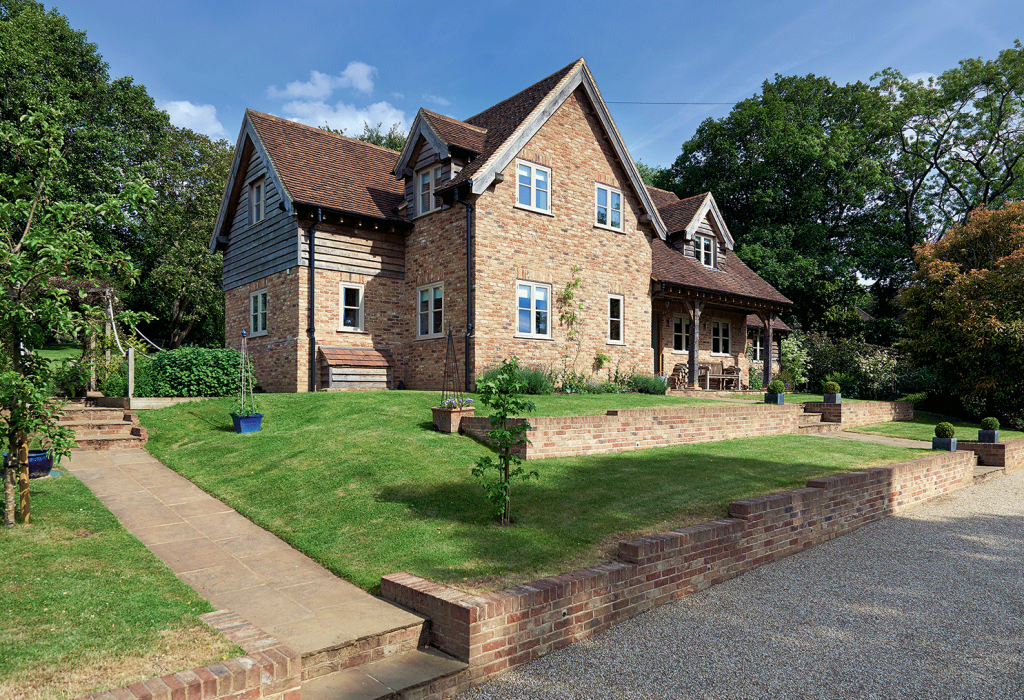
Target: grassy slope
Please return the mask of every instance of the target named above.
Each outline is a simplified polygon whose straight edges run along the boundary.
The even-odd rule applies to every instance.
[[[494,514],[469,469],[488,449],[470,438],[433,432],[429,408],[439,398],[435,392],[362,392],[342,394],[269,395],[263,398],[266,415],[262,432],[239,436],[230,431],[229,398],[189,404],[141,414],[152,438],[146,447],[159,459],[340,575],[371,591],[378,587],[380,576],[402,570],[472,589],[493,588],[597,562],[619,534],[656,530],[722,516],[731,500],[804,485],[808,477],[910,459],[919,454],[914,451],[846,441],[829,441],[826,450],[820,437],[782,436],[582,458],[548,459],[528,463],[541,473],[540,481],[513,489],[514,527],[503,529],[492,524]],[[582,410],[580,397],[543,397],[537,402],[550,410]],[[650,404],[651,398],[604,396],[605,406]],[[600,397],[586,397],[593,413]]]
[[[0,620],[0,697],[46,698],[72,697],[211,662],[241,651],[195,618],[213,609],[120,525],[117,520],[76,477],[66,476],[32,481],[32,525],[0,530],[0,559],[2,563]]]
[[[943,421],[951,422],[956,430],[956,437],[961,440],[977,440],[977,432],[980,427],[977,423],[965,422],[937,414],[920,411],[915,411],[915,417],[913,421],[880,423],[857,427],[853,431],[915,440],[930,441],[934,434],[935,425]],[[1024,432],[1000,429],[1000,441],[1004,442],[1013,440],[1024,439]]]
[[[82,355],[82,348],[73,344],[67,344],[65,345],[58,345],[48,346],[37,351],[39,356],[51,360],[60,361],[65,359],[72,360],[79,359]]]

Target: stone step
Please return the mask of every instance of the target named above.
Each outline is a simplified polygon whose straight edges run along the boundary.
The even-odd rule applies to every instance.
[[[407,653],[428,644],[427,626],[430,621],[423,617],[412,623],[404,622],[411,616],[402,614],[403,620],[400,626],[388,628],[387,622],[382,620],[383,631],[354,639],[337,646],[306,652],[302,654],[302,677],[304,681],[309,680],[325,675],[379,661],[390,656]]]
[[[841,432],[843,429],[842,424],[838,423],[817,423],[805,424],[801,423],[798,427],[800,434],[819,434],[835,432]]]
[[[1004,468],[1000,467],[976,466],[974,469],[973,479],[975,484],[980,483],[1003,476],[1005,472]]]
[[[133,428],[132,434],[110,435],[99,435],[76,438],[76,443],[79,449],[86,451],[111,450],[137,448],[143,447],[149,439],[147,434],[143,429]]]
[[[65,407],[63,410],[63,416],[62,421],[79,421],[102,420],[110,421],[123,420],[128,414],[124,409],[114,408],[97,408]]]
[[[137,423],[131,421],[97,420],[65,421],[63,420],[58,423],[59,426],[69,428],[75,431],[76,436],[81,437],[94,434],[125,434],[130,433],[133,427],[137,427]]]
[[[302,683],[302,700],[375,700],[434,694],[456,684],[458,674],[468,668],[468,664],[459,661],[432,647],[425,647],[394,655],[372,663],[321,676]]]

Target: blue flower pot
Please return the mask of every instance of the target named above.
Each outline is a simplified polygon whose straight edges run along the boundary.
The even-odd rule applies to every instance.
[[[233,413],[231,415],[236,433],[246,433],[257,432],[261,430],[261,425],[264,414],[260,413],[241,416],[237,414]]]
[[[51,451],[40,449],[30,449],[28,461],[29,467],[29,478],[40,478],[49,476],[53,466],[53,456]],[[2,457],[6,458],[9,454],[5,452]]]

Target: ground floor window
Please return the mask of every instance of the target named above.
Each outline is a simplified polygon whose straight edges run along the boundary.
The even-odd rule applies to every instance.
[[[682,317],[675,317],[673,320],[673,351],[680,352],[688,352],[690,347],[689,339],[690,329],[690,322]]]
[[[517,285],[517,335],[535,337],[550,337],[549,312],[551,289],[550,285],[546,284],[519,281]]]
[[[250,328],[250,335],[255,336],[267,333],[268,307],[268,297],[266,289],[252,293],[250,296],[251,321]]]
[[[730,354],[730,325],[728,321],[720,320],[716,320],[712,322],[712,354]]]
[[[443,281],[417,288],[418,310],[418,337],[438,337],[444,335],[444,288]]]
[[[621,295],[610,294],[608,298],[608,333],[607,340],[611,343],[623,343],[624,297]]]
[[[347,283],[341,285],[340,294],[341,307],[340,312],[342,322],[341,326],[342,330],[357,331],[364,331],[364,294],[363,285]]]
[[[759,333],[751,337],[751,360],[759,362],[763,361],[764,343],[764,335]]]

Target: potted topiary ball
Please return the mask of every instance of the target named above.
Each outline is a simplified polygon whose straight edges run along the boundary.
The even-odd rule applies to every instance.
[[[939,422],[935,428],[935,437],[932,438],[932,449],[953,452],[957,451],[957,443],[954,426],[948,422]]]
[[[842,399],[841,388],[837,382],[833,381],[827,381],[823,382],[823,386],[824,403],[831,404],[840,404]]]
[[[993,417],[986,417],[981,422],[981,428],[978,432],[978,442],[985,443],[999,443],[999,430],[1000,424],[997,418]]]
[[[778,379],[776,379],[769,383],[765,396],[764,403],[771,404],[784,405],[784,398],[785,386],[784,382]]]

